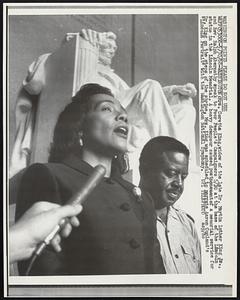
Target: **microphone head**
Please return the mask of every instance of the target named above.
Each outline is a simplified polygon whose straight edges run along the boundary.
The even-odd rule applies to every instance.
[[[98,172],[101,177],[103,177],[106,173],[106,168],[102,165],[101,164],[97,165],[94,169],[94,172]]]
[[[93,171],[89,176],[86,182],[85,183],[78,192],[71,197],[67,203],[70,204],[80,204],[82,205],[83,203],[87,198],[90,194],[101,181],[103,178],[106,172],[106,168],[102,165],[98,164],[93,170]]]

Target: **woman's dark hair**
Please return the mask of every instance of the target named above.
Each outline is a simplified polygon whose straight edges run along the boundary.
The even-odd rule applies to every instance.
[[[105,94],[113,96],[111,90],[98,84],[91,83],[83,86],[81,88],[71,100],[72,100],[59,115],[56,125],[54,130],[53,141],[51,145],[49,158],[48,161],[51,162],[61,162],[65,158],[67,154],[75,152],[80,154],[81,150],[81,147],[79,143],[79,132],[81,131],[84,120],[85,114],[89,111],[90,107],[90,103],[89,101],[90,97],[96,94]]]

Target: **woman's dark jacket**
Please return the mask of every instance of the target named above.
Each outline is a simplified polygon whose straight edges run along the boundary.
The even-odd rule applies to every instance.
[[[68,238],[62,241],[62,253],[57,253],[49,247],[45,249],[41,256],[35,261],[30,275],[60,275],[135,274],[164,273],[158,242],[156,236],[156,222],[154,210],[150,199],[144,193],[140,198],[134,195],[133,191],[134,185],[124,180],[120,176],[116,175],[109,179],[104,179],[91,194],[83,205],[83,209],[79,216],[80,226],[74,229]],[[93,169],[90,165],[84,162],[75,155],[71,155],[61,163],[35,164],[27,169],[22,178],[18,195],[16,214],[16,220],[36,201],[48,201],[62,205],[83,186]],[[23,276],[29,261],[19,263],[19,271]]]

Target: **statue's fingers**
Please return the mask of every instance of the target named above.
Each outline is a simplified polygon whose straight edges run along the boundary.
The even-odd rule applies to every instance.
[[[88,31],[88,35],[90,43],[94,45],[94,31],[90,29],[86,30]]]
[[[87,30],[86,29],[82,29],[81,34],[81,35],[85,40],[89,40]]]
[[[94,46],[96,46],[98,39],[97,35],[99,34],[95,31],[94,32],[93,30],[92,35]]]
[[[180,93],[181,94],[185,96],[190,96],[191,95],[191,91],[186,89],[183,89],[179,91]]]
[[[195,97],[197,94],[197,90],[194,85],[188,85],[190,86],[186,86],[190,93],[191,98],[192,97]]]
[[[101,44],[103,43],[103,39],[104,37],[103,33],[98,33],[98,43]]]
[[[189,96],[190,95],[190,91],[184,86],[177,86],[174,91],[174,94],[178,93],[185,96]]]
[[[106,32],[107,38],[110,38],[116,40],[117,37],[116,34],[115,34],[112,32]]]

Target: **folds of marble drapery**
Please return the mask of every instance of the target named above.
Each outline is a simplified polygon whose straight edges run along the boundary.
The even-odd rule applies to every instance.
[[[131,87],[110,68],[110,66],[102,65],[98,60],[98,49],[85,40],[77,34],[70,34],[70,38],[77,38],[76,47],[74,73],[74,78],[72,94],[74,95],[83,84],[90,82],[96,82],[111,89],[114,94],[128,111],[129,119],[131,126],[128,143],[130,162],[130,166],[136,174],[134,177],[135,184],[138,179],[138,159],[143,146],[151,138],[158,135],[166,135],[174,137],[185,143],[190,150],[191,156],[191,162],[195,164],[195,134],[194,127],[196,114],[190,97],[181,95],[172,91],[175,86],[163,87],[155,80],[147,79]],[[45,70],[46,61],[50,54],[44,54],[30,65],[28,75],[23,83],[23,87],[24,93],[20,93],[16,103],[16,123],[17,125],[16,136],[11,159],[10,170],[10,176],[14,175],[20,170],[27,166],[31,149],[31,142],[34,125],[33,106],[34,96],[39,95],[44,87],[46,77]]]
[[[24,80],[16,101],[15,111],[16,127],[15,139],[10,162],[9,176],[10,178],[28,165],[31,152],[31,148],[32,136],[34,125],[34,102],[43,89],[45,81],[45,64],[50,54],[48,53],[41,56],[29,66],[27,76]]]

